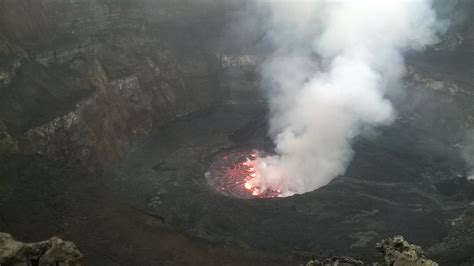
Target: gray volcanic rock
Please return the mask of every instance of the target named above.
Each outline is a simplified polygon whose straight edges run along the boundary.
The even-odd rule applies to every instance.
[[[80,265],[80,260],[84,257],[72,242],[64,241],[60,238],[54,237],[48,240],[35,243],[25,243],[15,240],[10,234],[4,233],[0,233],[0,264],[27,265],[33,261],[37,261],[39,266],[58,265]]]
[[[314,260],[309,261],[306,265],[307,266],[356,266],[363,265],[365,264],[361,261],[350,257],[335,257],[330,259],[326,259],[322,261]]]
[[[395,236],[383,240],[379,243],[377,243],[376,247],[384,256],[385,265],[390,266],[437,266],[437,263],[426,258],[423,251],[420,246],[411,244],[404,240],[403,236]],[[349,257],[332,257],[334,258],[326,259],[321,261],[317,260],[312,260],[307,263],[306,266],[351,266],[364,265],[363,261]],[[381,265],[377,262],[373,262],[372,265]]]
[[[380,243],[377,243],[377,249],[383,253],[386,265],[403,266],[416,266],[420,265],[437,266],[438,264],[426,258],[423,251],[421,247],[416,245],[411,244],[404,240],[403,236],[396,236],[382,240]]]

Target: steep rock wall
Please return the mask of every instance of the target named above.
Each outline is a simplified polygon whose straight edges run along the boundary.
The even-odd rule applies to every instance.
[[[72,1],[52,0],[2,0],[0,4],[0,153],[45,154],[54,158],[71,157],[84,161],[95,159],[102,161],[113,160],[134,141],[173,119],[223,103],[258,102],[258,67],[265,56],[256,52],[247,51],[250,42],[254,45],[265,33],[256,33],[242,49],[242,36],[235,36],[228,26],[237,21],[245,1],[191,0],[76,0]],[[453,61],[460,62],[452,74],[447,73],[437,79],[461,79],[463,87],[472,87],[473,70],[467,68],[473,55],[472,49],[474,5],[469,0],[459,0],[456,9],[462,18],[456,21],[441,42],[428,57],[415,57],[408,62],[416,69],[408,72],[411,79],[424,78],[411,73],[430,72],[442,73],[446,70],[430,69],[441,61],[449,65]],[[440,11],[445,7],[445,1],[434,1],[440,3]],[[465,73],[461,78],[457,72]],[[432,58],[439,58],[434,64]]]
[[[230,12],[236,8],[232,2],[206,1],[124,0],[119,1],[91,0],[62,1],[58,0],[6,0],[0,2],[0,153],[44,154],[56,158],[65,156],[87,161],[97,159],[101,162],[114,159],[135,140],[147,135],[155,128],[178,117],[209,108],[226,100],[230,94],[232,79],[241,79],[239,70],[236,77],[225,74],[229,68],[240,69],[240,63],[228,64],[229,56],[224,56],[218,46]]]

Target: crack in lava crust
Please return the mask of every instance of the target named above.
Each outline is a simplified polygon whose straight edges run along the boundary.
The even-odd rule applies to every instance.
[[[281,191],[271,190],[266,190],[260,193],[260,188],[254,187],[249,181],[255,177],[255,170],[252,163],[257,157],[257,152],[253,150],[248,150],[244,151],[240,150],[235,150],[218,155],[209,168],[205,175],[208,183],[219,192],[227,196],[246,199],[263,198],[272,198],[281,196]]]

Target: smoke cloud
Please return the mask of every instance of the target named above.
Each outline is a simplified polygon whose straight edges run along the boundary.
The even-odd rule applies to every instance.
[[[388,90],[404,72],[403,53],[412,50],[418,51],[438,41],[438,34],[445,30],[445,24],[437,20],[430,0],[362,0],[358,1],[275,1],[255,4],[254,8],[264,8],[271,11],[267,37],[275,51],[264,64],[262,74],[268,93],[270,109],[270,134],[276,144],[276,155],[259,158],[256,163],[257,175],[251,182],[262,191],[267,189],[282,190],[284,196],[311,191],[326,184],[335,177],[344,173],[353,155],[351,144],[354,139],[371,128],[392,123],[395,113],[391,103],[386,97]]]

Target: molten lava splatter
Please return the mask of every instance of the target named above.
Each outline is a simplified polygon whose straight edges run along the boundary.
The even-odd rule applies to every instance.
[[[248,180],[247,183],[246,181],[244,187],[248,190],[252,190],[252,186],[249,182]]]
[[[231,151],[231,152],[218,156],[209,168],[206,174],[206,178],[209,184],[215,188],[221,193],[225,195],[240,198],[266,198],[279,197],[282,193],[278,190],[263,189],[255,185],[252,181],[257,175],[254,163],[258,156],[257,151]]]

